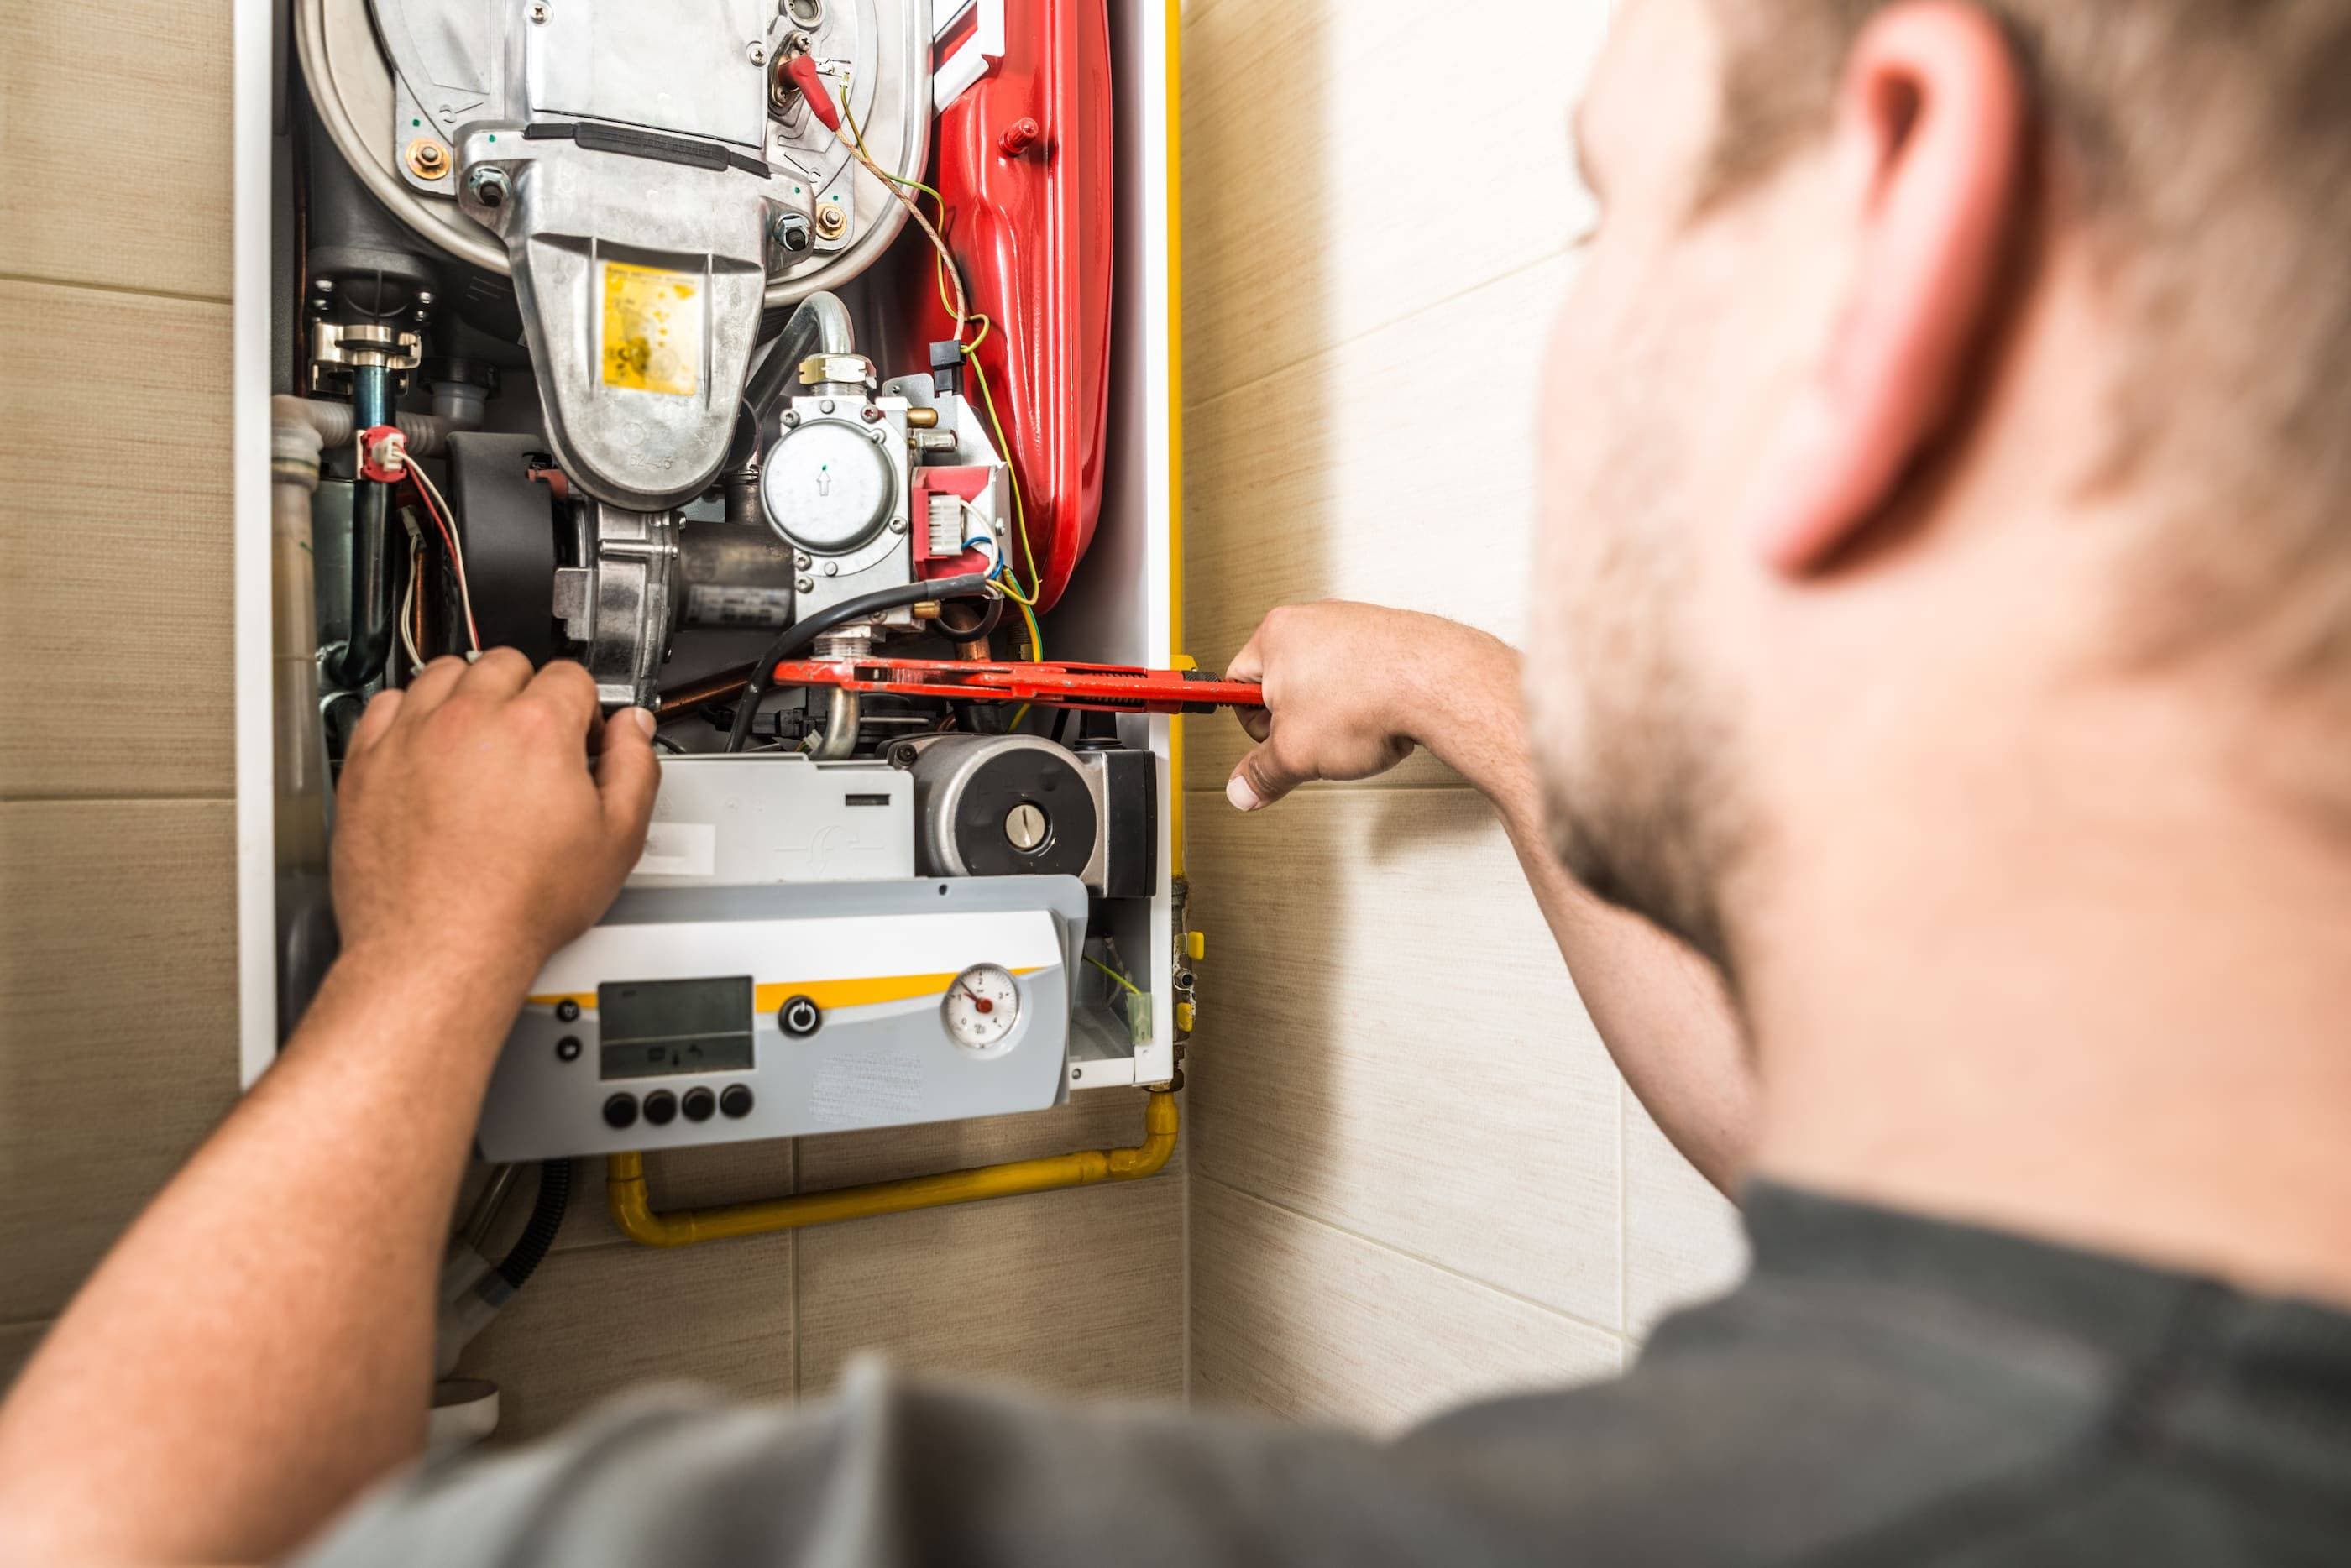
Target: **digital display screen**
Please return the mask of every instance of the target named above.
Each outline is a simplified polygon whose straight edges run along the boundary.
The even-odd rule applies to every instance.
[[[608,982],[598,987],[601,1077],[605,1080],[695,1073],[747,1070],[753,1067],[753,980],[747,976],[735,978]]]

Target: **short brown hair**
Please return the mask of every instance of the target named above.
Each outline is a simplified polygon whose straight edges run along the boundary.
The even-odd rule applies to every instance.
[[[2226,626],[2276,674],[2351,674],[2351,0],[1977,0],[2007,35],[2032,96],[2053,222],[2088,233],[2131,336],[2116,389],[2119,465],[2159,469],[2178,522],[2151,557],[2165,604],[2157,636],[2171,647]],[[1722,122],[1706,189],[1711,201],[1736,196],[1826,130],[1849,49],[1870,20],[1894,0],[1711,0],[1726,42]]]

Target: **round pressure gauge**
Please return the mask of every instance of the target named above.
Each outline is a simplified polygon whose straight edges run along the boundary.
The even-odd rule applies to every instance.
[[[981,964],[968,969],[956,978],[942,1002],[942,1019],[948,1036],[956,1045],[977,1052],[989,1051],[1003,1044],[1010,1035],[1019,1017],[1020,997],[1013,975],[998,965]]]

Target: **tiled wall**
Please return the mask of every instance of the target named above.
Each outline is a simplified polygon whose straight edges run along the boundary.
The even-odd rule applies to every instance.
[[[83,5],[0,5],[0,1384],[6,1380],[112,1238],[235,1098],[236,1085],[230,670],[230,25],[219,0],[88,0]],[[903,1365],[1014,1379],[1074,1393],[1177,1396],[1183,1385],[1183,1166],[1155,1179],[662,1253],[622,1242],[601,1217],[601,1170],[584,1168],[582,1201],[544,1272],[467,1355],[466,1369],[502,1383],[510,1432],[527,1435],[641,1377],[692,1376],[752,1396],[828,1389],[854,1353],[878,1348]],[[1123,1090],[1089,1096],[1065,1111],[1003,1123],[820,1139],[650,1162],[664,1203],[764,1195],[1141,1138],[1140,1096]]]
[[[236,1070],[230,732],[229,263],[229,35],[225,8],[206,0],[92,0],[89,5],[0,6],[0,1186],[12,1195],[0,1218],[0,1378],[10,1374],[112,1237],[235,1096]]]
[[[1228,721],[1191,720],[1186,785],[1196,919],[1211,941],[1201,1024],[1192,1053],[1191,1387],[1194,1397],[1387,1428],[1467,1396],[1615,1374],[1663,1310],[1731,1279],[1741,1263],[1733,1215],[1652,1128],[1607,1060],[1484,801],[1425,757],[1367,786],[1318,787],[1249,819],[1227,808],[1221,790],[1246,741]],[[1444,612],[1514,639],[1523,623],[1533,496],[1534,384],[1546,328],[1575,265],[1569,247],[1589,213],[1568,171],[1567,113],[1606,26],[1604,0],[1492,0],[1435,11],[1416,0],[1187,0],[1183,28],[1186,614],[1189,649],[1210,667],[1234,653],[1268,607],[1332,596]]]

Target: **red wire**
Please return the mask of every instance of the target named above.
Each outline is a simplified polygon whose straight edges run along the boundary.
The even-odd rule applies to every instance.
[[[423,484],[412,477],[409,485],[434,522],[447,552],[454,573],[458,556],[451,528],[433,502],[431,493]],[[468,635],[472,647],[478,651],[482,645],[467,597],[461,586],[460,600],[465,616]]]

